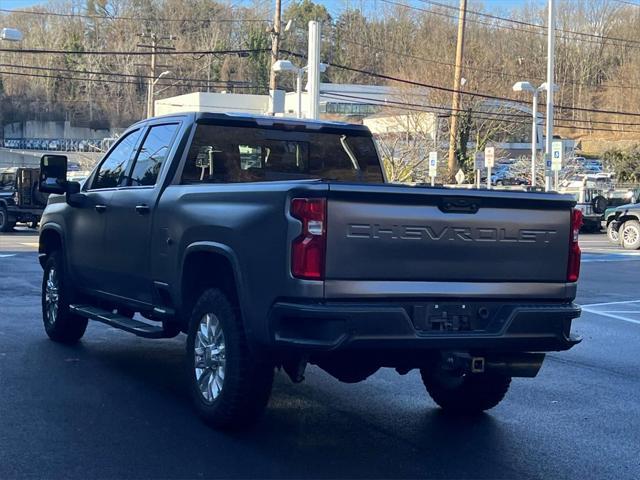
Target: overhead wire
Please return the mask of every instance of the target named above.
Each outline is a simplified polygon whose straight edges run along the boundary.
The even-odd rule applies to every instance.
[[[556,29],[556,37],[566,40],[574,40],[599,45],[606,43],[612,46],[635,48],[640,48],[640,41],[604,36],[582,32],[561,29]],[[467,18],[467,22],[473,23],[499,29],[515,31],[515,32],[546,36],[547,26],[510,19],[503,17],[497,17],[502,19],[506,22],[517,24],[519,26],[498,24],[474,18]],[[428,9],[406,4],[396,0],[379,0],[385,3],[421,12],[444,17],[457,21],[458,19],[457,15],[450,14],[434,9]],[[441,4],[427,0],[419,0],[440,7],[446,6]],[[459,9],[448,4],[448,7],[453,8],[457,11]]]
[[[522,100],[479,92],[475,92],[464,90],[457,90],[452,88],[419,82],[357,68],[352,67],[331,62],[325,62],[328,66],[377,78],[409,85],[442,91],[449,93],[459,93],[463,95],[522,104],[530,103]],[[566,110],[615,115],[640,117],[640,112],[619,111],[578,107],[558,104],[554,107]],[[306,56],[298,53],[283,50],[284,53],[300,58],[306,58]]]
[[[0,71],[0,75],[8,75],[29,77],[38,78],[45,78],[57,80],[66,80],[92,82],[110,84],[121,84],[142,85],[142,82],[131,80],[114,80],[95,78],[86,78],[66,76],[19,72],[2,70]],[[159,86],[170,87],[184,87],[199,88],[206,87],[206,85],[200,84],[191,84],[187,83],[179,84],[170,84],[163,82],[164,78],[157,83]],[[218,87],[226,86],[227,88],[238,89],[267,89],[266,84],[264,87],[252,85],[211,85],[214,87]]]
[[[167,22],[168,23],[269,23],[270,21],[266,19],[244,19],[240,18],[236,19],[231,18],[206,18],[202,19],[186,18],[165,18],[122,16],[115,15],[111,16],[95,15],[75,13],[67,13],[33,10],[11,9],[0,8],[0,12],[12,14],[18,14],[36,16],[46,16],[70,18],[80,18],[94,20],[113,20]]]
[[[152,51],[120,51],[98,50],[63,50],[55,49],[17,48],[0,48],[0,52],[9,52],[25,54],[69,55],[95,55],[128,56],[149,56],[155,53]],[[271,49],[263,48],[257,49],[233,49],[211,50],[162,50],[161,55],[213,55],[217,54],[224,55],[247,55],[253,53],[266,53],[271,52]]]
[[[449,107],[431,106],[427,106],[405,102],[392,102],[388,101],[379,101],[373,105],[385,108],[397,108],[401,106],[403,110],[416,111],[426,113],[438,113],[437,110],[453,113],[453,109]],[[506,117],[520,116],[516,114],[511,114],[504,112],[497,113],[472,111],[472,118],[500,122],[506,122],[524,125],[530,127],[531,123],[524,120],[514,120],[510,118],[503,118]],[[587,131],[599,131],[611,133],[636,133],[640,134],[640,130],[616,130],[594,127],[569,125],[553,122],[557,128]],[[345,95],[334,93],[324,93],[323,97],[337,100],[344,99]],[[372,98],[352,96],[350,98],[357,99],[364,101],[372,102]],[[459,111],[469,112],[460,108]]]
[[[432,64],[455,68],[455,64],[450,62],[446,62],[398,51],[363,43],[348,39],[342,38],[340,41],[358,46],[362,48],[367,48],[375,50],[379,52],[394,55]],[[615,84],[576,82],[564,82],[564,85],[584,86],[594,88],[606,88],[632,90],[636,90],[640,89],[640,85],[621,85]],[[522,75],[509,73],[504,71],[477,67],[470,65],[463,65],[465,70],[475,71],[505,77],[517,79],[522,79]],[[546,81],[546,77],[528,76],[529,80]]]
[[[128,78],[149,79],[157,79],[154,76],[141,74],[130,74],[126,73],[73,69],[37,66],[0,63],[0,68],[11,68],[32,70],[56,72],[69,73],[74,73],[86,75],[111,76]],[[213,85],[217,84],[230,85],[247,85],[252,86],[251,82],[237,81],[216,81],[205,79],[201,79],[182,77],[163,76],[161,80],[171,80],[189,82],[208,84]],[[259,86],[254,84],[253,86]]]

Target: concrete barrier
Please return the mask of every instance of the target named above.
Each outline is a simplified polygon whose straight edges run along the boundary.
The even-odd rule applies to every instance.
[[[0,167],[39,167],[41,156],[45,154],[53,154],[66,155],[70,161],[80,165],[81,170],[91,170],[102,157],[104,153],[53,151],[41,151],[0,148]]]

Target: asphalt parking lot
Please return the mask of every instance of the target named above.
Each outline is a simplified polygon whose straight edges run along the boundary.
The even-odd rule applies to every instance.
[[[455,419],[441,413],[428,397],[415,371],[402,378],[393,371],[381,371],[362,384],[342,385],[318,369],[309,368],[306,383],[295,385],[279,374],[265,419],[252,431],[232,434],[215,432],[201,424],[192,412],[182,376],[184,337],[161,341],[144,340],[93,322],[79,346],[65,347],[48,341],[41,326],[40,299],[41,270],[37,261],[37,236],[31,230],[0,236],[0,478],[273,478],[373,478],[553,478],[574,479],[595,478],[640,479],[640,362],[638,358],[640,343],[640,252],[625,252],[607,242],[604,235],[583,235],[583,268],[578,300],[585,310],[575,327],[585,340],[569,352],[550,354],[537,379],[515,379],[507,399],[490,413],[471,419]]]

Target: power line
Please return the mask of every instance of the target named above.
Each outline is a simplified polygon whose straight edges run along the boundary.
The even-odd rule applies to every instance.
[[[362,48],[369,48],[379,52],[408,58],[431,64],[444,66],[454,68],[455,64],[451,63],[397,51],[368,44],[364,44],[353,40],[341,38],[340,41],[358,46]],[[587,83],[585,82],[564,82],[565,85],[578,86],[582,86],[594,88],[603,88],[636,90],[640,89],[640,85],[628,85]],[[468,70],[521,80],[523,75],[513,74],[500,70],[481,68],[469,65],[464,65],[465,70]],[[531,76],[533,75],[525,76],[531,80],[546,81],[545,77]]]
[[[356,68],[351,67],[330,62],[324,62],[329,66],[386,80],[426,88],[452,93],[455,89],[418,82]],[[640,113],[624,111],[616,111],[577,107],[562,105],[555,105],[556,108],[565,110],[578,111],[590,113],[598,113],[614,115],[631,116],[640,116]],[[520,104],[529,104],[526,101],[483,93],[460,90],[461,94],[469,96]],[[282,52],[298,58],[306,58],[306,56],[298,53],[287,51]]]
[[[264,19],[235,19],[223,18],[219,19],[213,18],[202,19],[186,18],[162,18],[142,17],[120,16],[109,16],[69,13],[63,13],[31,10],[7,9],[0,9],[0,12],[15,14],[31,15],[36,16],[48,16],[70,18],[79,18],[95,20],[115,20],[140,21],[178,23],[264,23],[269,21]]]
[[[82,70],[64,68],[46,67],[27,65],[5,64],[0,64],[0,68],[20,68],[29,70],[48,71],[52,72],[73,73],[88,75],[112,76],[128,78],[151,79],[152,77],[148,75],[138,74],[132,74],[113,72]],[[221,84],[225,86],[235,85],[252,86],[251,82],[237,81],[210,81],[206,79],[202,79],[179,77],[164,76],[163,80],[169,80],[191,82],[196,82],[206,84]]]
[[[31,49],[0,48],[0,52],[9,52],[25,54],[76,55],[103,55],[136,56],[148,56],[154,53],[150,51],[109,51],[83,50],[81,51],[69,50]],[[192,50],[186,51],[174,50],[162,51],[163,55],[220,55],[237,55],[242,56],[254,53],[263,53],[270,52],[270,49],[263,48],[261,49],[239,49],[217,50]]]
[[[428,113],[439,113],[433,110],[445,111],[449,113],[453,113],[452,109],[448,107],[432,106],[427,106],[405,102],[398,102],[384,101],[387,103],[392,103],[395,105],[387,105],[383,103],[376,103],[375,106],[379,106],[385,108],[397,108],[401,106],[406,110]],[[471,112],[474,119],[489,120],[499,122],[506,122],[524,125],[531,126],[531,123],[523,120],[515,120],[508,118],[501,118],[505,116],[517,116],[517,114],[482,112]],[[560,128],[587,131],[599,131],[613,133],[640,133],[640,130],[617,130],[593,127],[583,127],[556,123],[556,127]],[[336,93],[334,94],[324,94],[323,97],[339,100],[346,95]],[[371,102],[371,98],[352,96],[347,96],[351,98]],[[459,109],[459,111],[468,113],[468,110]]]
[[[396,101],[387,99],[381,100],[374,99],[367,97],[346,94],[337,92],[325,92],[324,96],[331,95],[334,97],[340,97],[348,99],[353,99],[380,102],[383,104],[392,104],[402,106],[421,107],[442,110],[449,112],[466,113],[469,109],[431,105],[412,103],[404,101]],[[597,120],[577,120],[559,117],[554,117],[554,122],[568,122],[592,124],[598,124],[618,126],[640,126],[640,123],[607,121]],[[531,119],[531,115],[522,113],[518,113],[482,111],[477,110],[473,112],[478,112],[484,115],[497,115],[503,117]],[[506,103],[503,107],[510,107]],[[525,122],[529,124],[532,122]]]
[[[495,15],[475,10],[471,10],[467,9],[467,13],[478,16],[492,19],[518,25],[541,29],[545,32],[548,27],[546,26],[509,18]],[[626,43],[630,43],[640,45],[640,41],[630,39],[594,34],[586,32],[577,31],[559,28],[556,28],[557,31],[567,34],[577,35],[602,40],[608,40]],[[448,9],[457,9],[455,7],[432,0],[418,0],[424,3]]]
[[[628,39],[617,39],[614,37],[601,36],[582,32],[578,32],[562,29],[556,29],[556,37],[566,40],[573,40],[600,45],[606,41],[613,46],[633,48],[640,48],[640,45],[631,45],[628,43],[636,43],[640,44],[640,41],[636,41]],[[498,16],[506,22],[514,23],[529,28],[534,28],[534,30],[527,29],[509,25],[501,25],[487,21],[472,18],[468,19],[469,22],[495,28],[523,33],[545,36],[547,27],[542,25],[519,21]],[[436,10],[422,8],[392,0],[379,0],[389,4],[451,19],[455,20],[458,18],[453,15]],[[451,8],[456,8],[449,5],[440,4],[426,0],[419,0],[433,5]],[[570,34],[578,36],[584,36],[592,38],[572,38]],[[490,15],[488,14],[476,13],[479,15]]]
[[[96,78],[84,78],[65,76],[52,75],[7,71],[0,71],[0,74],[5,75],[9,75],[29,77],[40,78],[47,78],[57,80],[68,80],[84,82],[91,82],[111,84],[131,84],[140,86],[141,82],[130,80],[112,80]],[[181,87],[200,88],[204,85],[191,84],[187,83],[179,85],[158,82],[158,85],[169,87]],[[229,88],[240,89],[246,89],[267,88],[267,86],[245,85],[229,85]]]

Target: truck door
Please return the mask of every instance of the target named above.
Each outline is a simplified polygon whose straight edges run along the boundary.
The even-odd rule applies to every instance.
[[[105,156],[96,172],[92,175],[83,189],[83,200],[71,209],[67,218],[67,229],[69,233],[66,237],[68,258],[72,273],[77,283],[87,289],[101,291],[105,290],[104,275],[106,263],[104,237],[107,218],[110,214],[108,206],[112,194],[124,180],[127,167],[139,141],[142,131],[138,129],[130,132],[123,136],[117,145]]]
[[[147,304],[152,304],[152,281],[150,274],[151,229],[155,210],[161,186],[160,175],[162,168],[170,154],[180,123],[166,121],[151,123],[145,132],[143,140],[134,159],[124,186],[113,193],[109,205],[109,214],[105,239],[105,257],[107,261],[106,277],[109,284],[109,293]]]

